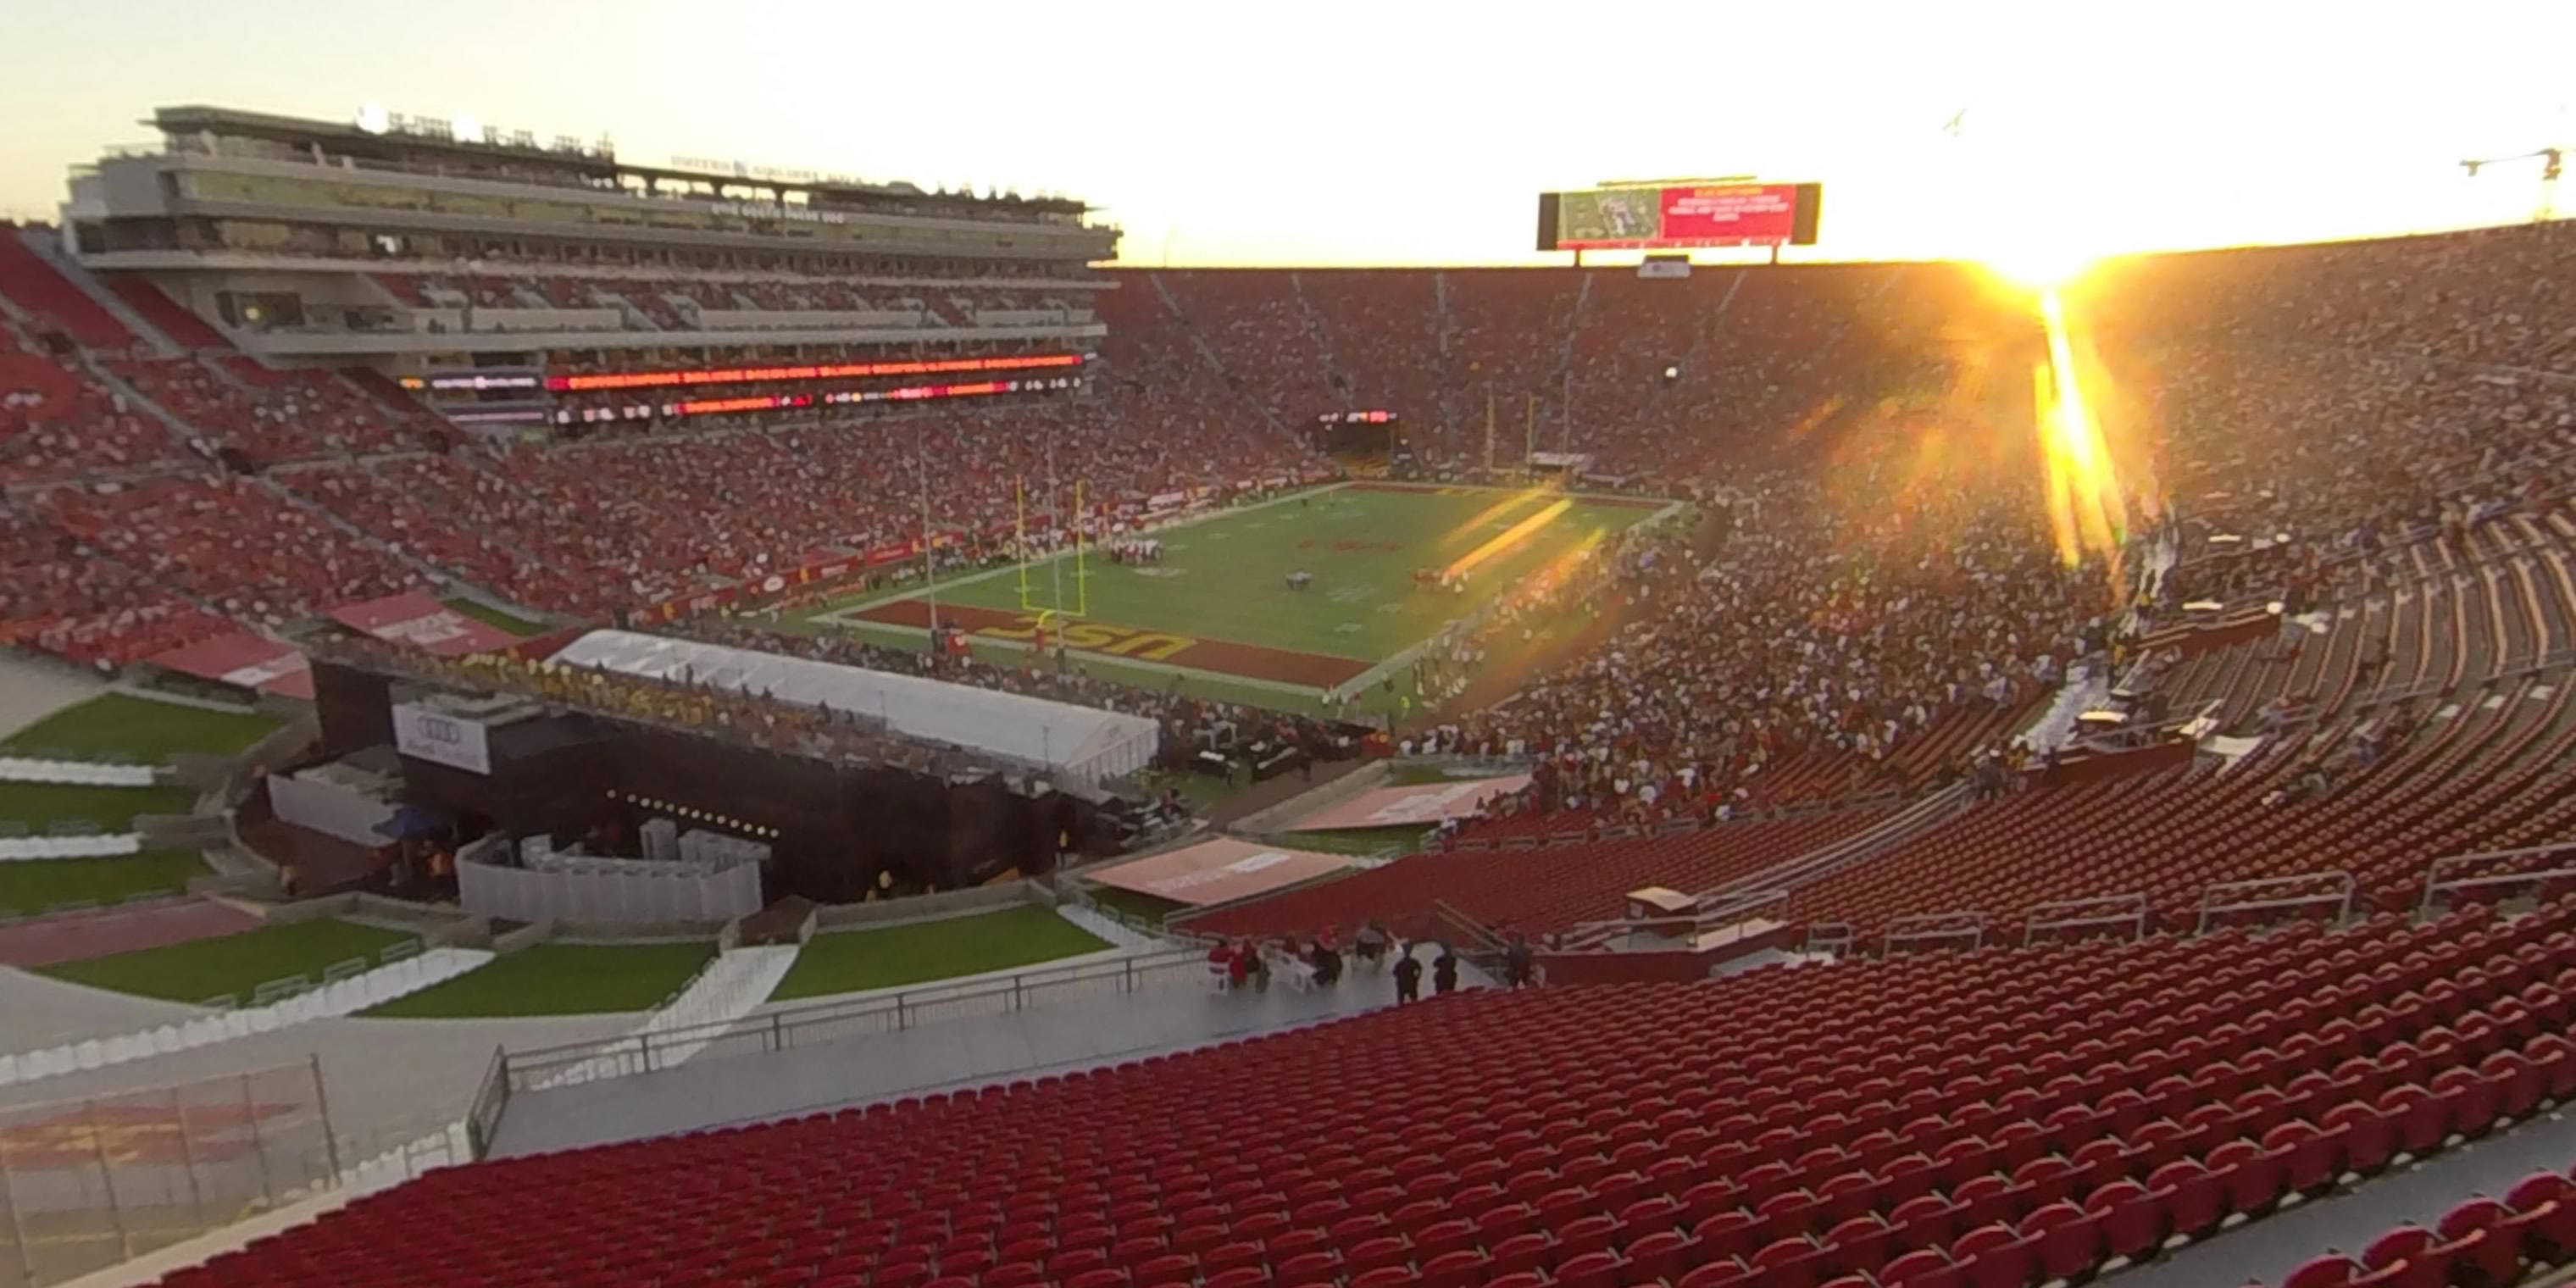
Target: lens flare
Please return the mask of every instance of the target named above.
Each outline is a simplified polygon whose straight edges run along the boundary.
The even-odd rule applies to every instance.
[[[2034,392],[2038,424],[2047,463],[2050,517],[2060,558],[2071,567],[2090,551],[2116,559],[2127,528],[2127,509],[2112,453],[2087,402],[2061,295],[2054,287],[2040,291],[2039,310],[2046,336],[2048,361],[2034,370]]]
[[[1574,503],[1569,499],[1562,499],[1523,519],[1450,564],[1446,570],[1448,575],[1455,576],[1471,570],[1486,561],[1525,542],[1571,508]]]
[[[1981,262],[2000,276],[2019,285],[2044,292],[2053,291],[2083,275],[2097,257],[2066,243],[2040,239],[1981,256]]]

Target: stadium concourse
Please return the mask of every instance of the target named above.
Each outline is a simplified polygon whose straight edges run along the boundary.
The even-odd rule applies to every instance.
[[[2111,400],[2140,427],[2114,450],[2129,521],[2104,548],[2062,544],[2025,390],[2041,341],[2024,305],[1965,267],[1931,264],[1716,268],[1674,283],[1616,270],[1111,272],[1108,290],[989,284],[918,305],[948,319],[1085,309],[1105,325],[1083,389],[1061,398],[810,420],[751,415],[497,445],[357,376],[270,370],[143,282],[109,285],[0,236],[7,624],[17,646],[111,668],[238,630],[279,633],[358,598],[459,587],[557,623],[590,625],[945,531],[961,563],[1016,526],[1017,481],[1070,458],[1113,504],[1330,468],[1294,430],[1315,406],[1400,409],[1420,468],[1473,476],[1493,417],[1588,463],[1594,485],[1690,499],[1696,521],[1623,539],[1583,572],[1506,600],[1455,655],[1500,660],[1557,622],[1592,621],[1581,648],[1391,731],[1402,750],[1527,767],[1531,785],[1416,856],[1161,924],[1152,933],[1272,939],[1377,921],[1486,952],[1511,930],[1537,937],[1543,988],[1478,991],[1227,1044],[741,1127],[452,1167],[167,1278],[171,1285],[1207,1285],[2026,1285],[2133,1269],[2181,1281],[2505,1285],[2576,1258],[2566,1173],[2496,1185],[2494,1157],[2576,1159],[2557,1110],[2576,1089],[2571,670],[2576,672],[2576,236],[2550,224],[2435,237],[2143,258],[2104,266],[2071,291]],[[387,272],[393,296],[598,315],[621,328],[701,327],[735,307],[856,309],[881,303],[847,283],[490,263],[476,275]],[[701,614],[670,632],[1139,711],[1185,735],[1249,709],[967,658],[933,660]],[[1794,966],[1661,981],[1603,944],[1643,887],[1690,895],[1694,932],[1756,906]],[[1637,976],[1572,986],[1621,956]]]

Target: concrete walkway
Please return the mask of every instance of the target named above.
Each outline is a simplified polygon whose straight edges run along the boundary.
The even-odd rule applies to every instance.
[[[2164,1261],[2119,1274],[2109,1281],[2121,1288],[2226,1288],[2253,1283],[2277,1285],[2302,1263],[2336,1250],[2357,1256],[2373,1239],[2408,1221],[2431,1229],[2450,1208],[2478,1193],[2500,1198],[2525,1176],[2542,1169],[2563,1172],[2576,1161],[2576,1125],[2563,1110],[2543,1115],[2486,1139],[2436,1155],[2399,1172],[2386,1174],[2345,1193],[2299,1205],[2178,1251]]]
[[[0,656],[0,739],[12,735],[62,709],[106,691],[105,682],[88,678],[68,666],[40,662],[20,657]]]
[[[1309,1025],[1392,1005],[1392,982],[1384,975],[1355,971],[1333,990],[1299,994],[1277,985],[1266,993],[1217,995],[1193,986],[1077,1001],[1011,1013],[929,1022],[894,1033],[865,1034],[777,1052],[699,1059],[676,1069],[514,1096],[496,1134],[494,1155],[522,1155],[796,1115],[923,1091],[1103,1065]],[[1486,983],[1470,969],[1461,978],[1470,987]]]
[[[328,1019],[144,1060],[0,1088],[0,1111],[240,1075],[321,1060],[333,1128],[350,1157],[360,1157],[441,1130],[461,1117],[481,1085],[496,1049],[605,1038],[634,1025],[635,1015],[609,1015],[499,1020]]]
[[[66,1042],[115,1036],[191,1019],[207,1013],[197,1006],[145,998],[57,980],[18,969],[0,967],[0,1053],[31,1051]]]

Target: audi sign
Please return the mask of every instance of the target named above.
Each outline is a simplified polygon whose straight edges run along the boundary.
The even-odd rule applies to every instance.
[[[396,704],[392,709],[397,751],[404,756],[488,776],[491,770],[487,731],[483,724],[412,704]]]

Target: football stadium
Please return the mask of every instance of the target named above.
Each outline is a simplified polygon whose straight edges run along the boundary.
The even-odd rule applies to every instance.
[[[2074,1288],[2514,1288],[2576,1279],[2576,229],[2551,206],[2564,149],[2480,155],[2443,181],[2543,196],[2537,218],[2094,246],[2071,230],[1946,254],[1878,254],[1871,231],[1927,219],[1824,149],[1789,171],[1531,185],[1500,243],[1460,235],[1458,265],[1192,263],[1122,222],[1154,199],[1104,160],[1096,192],[685,158],[376,107],[334,116],[282,85],[268,102],[132,102],[150,141],[90,138],[45,175],[47,214],[0,230],[0,1288]],[[861,111],[852,157],[1004,88],[964,74],[918,116]],[[1371,180],[1386,232],[1458,194]],[[1247,129],[1274,111],[1245,90],[1208,106]],[[1235,182],[1176,143],[1165,169]],[[1983,129],[1963,108],[1929,147]]]

